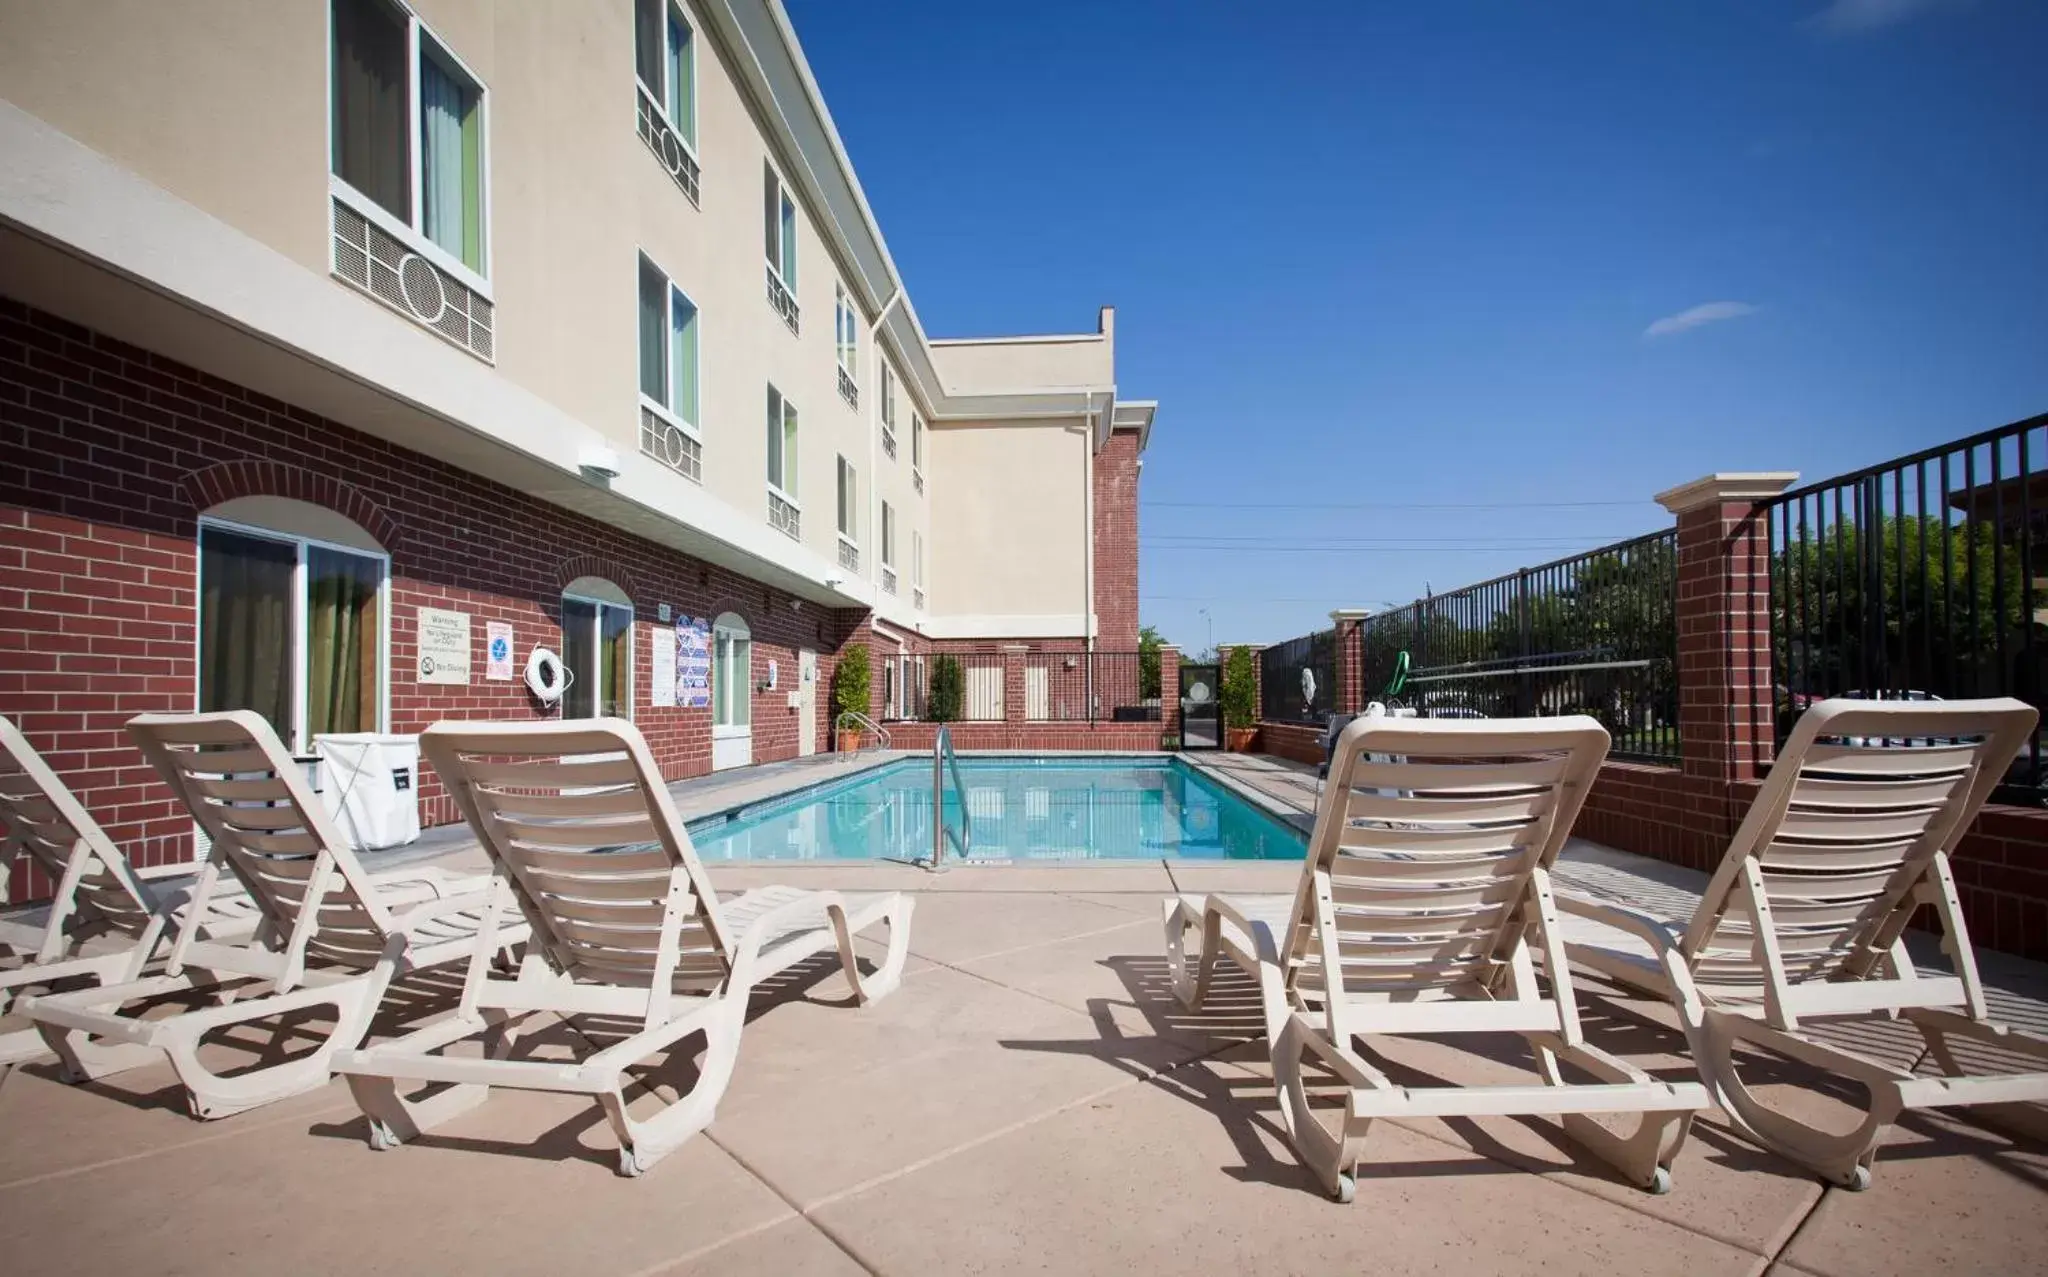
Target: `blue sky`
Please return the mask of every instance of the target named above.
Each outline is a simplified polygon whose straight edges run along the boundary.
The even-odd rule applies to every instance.
[[[1162,402],[1141,485],[1141,614],[1186,647],[1286,638],[1323,624],[1330,607],[1387,605],[1668,525],[1649,495],[1712,470],[1792,469],[1816,479],[2048,409],[2048,5],[2036,0],[1525,0],[1256,6],[1047,0],[1032,6],[785,0],[922,318],[933,336],[1091,330],[1097,305],[1117,305],[1120,392]]]

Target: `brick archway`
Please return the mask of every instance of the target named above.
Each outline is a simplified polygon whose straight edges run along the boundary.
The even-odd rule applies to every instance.
[[[555,584],[557,593],[565,591],[572,582],[583,577],[594,577],[607,580],[620,589],[634,606],[636,615],[639,609],[639,594],[631,575],[616,560],[600,555],[577,555],[564,560],[558,565]]]
[[[335,511],[361,526],[387,552],[395,556],[404,531],[399,523],[361,490],[331,476],[284,463],[243,459],[221,462],[189,472],[180,483],[197,513],[242,497],[269,496],[289,498]]]

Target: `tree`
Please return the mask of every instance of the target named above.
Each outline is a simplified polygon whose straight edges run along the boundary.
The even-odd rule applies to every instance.
[[[848,645],[841,654],[834,669],[832,694],[835,715],[851,712],[870,714],[872,706],[871,698],[872,674],[869,649],[865,644],[856,642]]]
[[[1245,729],[1255,727],[1257,719],[1257,675],[1251,650],[1242,646],[1231,649],[1224,664],[1220,693],[1220,703],[1227,727]]]
[[[928,716],[931,721],[944,723],[960,720],[964,697],[964,673],[960,661],[955,656],[940,654],[933,657],[929,676],[928,697]]]
[[[1157,700],[1162,696],[1161,652],[1163,639],[1154,626],[1142,626],[1139,635],[1139,701]]]

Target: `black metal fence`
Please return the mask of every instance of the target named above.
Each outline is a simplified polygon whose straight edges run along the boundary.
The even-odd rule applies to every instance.
[[[1772,683],[1779,741],[1805,706],[1826,696],[1851,695],[1925,699],[2012,695],[2041,708],[2048,679],[2043,627],[2048,617],[2048,414],[1788,492],[1769,503]],[[2041,801],[2048,786],[2038,735],[2008,776],[2008,799]]]
[[[1445,593],[1366,619],[1359,638],[1364,697],[1413,706],[1434,717],[1500,717],[1586,713],[1598,718],[1611,732],[1615,757],[1675,764],[1679,757],[1676,605],[1677,553],[1676,530],[1666,530]]]
[[[1334,631],[1320,631],[1263,649],[1260,663],[1261,721],[1323,724],[1335,708],[1337,697]]]

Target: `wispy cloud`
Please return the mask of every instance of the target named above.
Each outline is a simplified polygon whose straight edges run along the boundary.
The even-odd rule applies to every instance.
[[[1661,338],[1679,334],[1712,323],[1736,319],[1755,313],[1758,308],[1752,304],[1736,301],[1716,301],[1695,306],[1683,311],[1659,319],[1649,325],[1641,335],[1647,340]]]
[[[1928,12],[1953,5],[1957,0],[1832,0],[1828,7],[1813,18],[1811,23],[1822,30],[1833,34],[1848,35],[1874,31],[1893,26]]]

